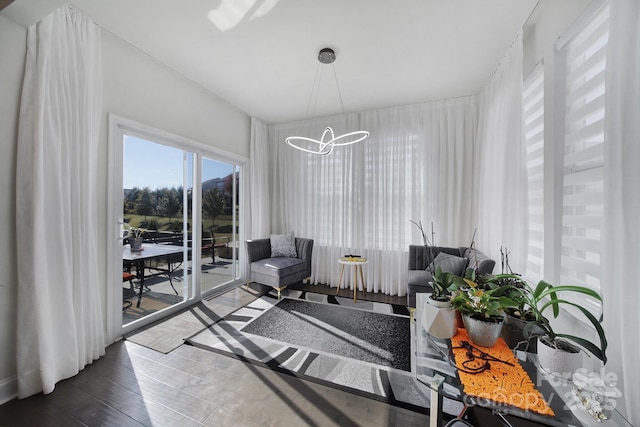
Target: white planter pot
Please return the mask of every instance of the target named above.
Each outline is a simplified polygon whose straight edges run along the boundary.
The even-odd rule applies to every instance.
[[[577,352],[572,352],[551,347],[546,343],[544,337],[538,338],[537,348],[538,360],[541,368],[551,375],[566,379],[571,380],[574,372],[582,366],[582,354],[576,347],[571,345]]]
[[[475,319],[466,315],[462,315],[463,322],[471,341],[475,344],[482,347],[490,348],[494,346],[501,334],[503,321],[497,322],[489,322]]]
[[[431,336],[441,339],[451,339],[457,332],[457,324],[455,310],[449,301],[444,302],[440,301],[436,301],[428,298],[423,307],[423,313],[421,321],[424,328]]]

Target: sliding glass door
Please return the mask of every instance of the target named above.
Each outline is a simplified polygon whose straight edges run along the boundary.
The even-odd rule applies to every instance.
[[[194,297],[194,277],[191,273],[194,252],[192,247],[191,230],[193,219],[191,188],[194,154],[184,150],[126,134],[123,143],[123,279],[123,302],[122,319],[124,325],[165,309]],[[128,234],[139,234],[143,241],[140,252],[131,248]]]
[[[238,250],[241,230],[241,174],[243,163],[228,156],[221,155],[199,144],[139,129],[123,126],[115,139],[120,146],[112,152],[114,167],[121,180],[121,187],[113,186],[112,211],[119,224],[118,247],[112,251],[114,263],[118,263],[117,283],[121,266],[122,272],[122,327],[126,331],[147,324],[205,297],[240,282],[241,276]],[[141,251],[133,247],[130,238],[139,235],[142,239]],[[120,313],[120,297],[114,295],[111,299]]]
[[[201,213],[203,258],[202,263],[202,288],[203,295],[221,285],[239,277],[239,272],[237,258],[238,236],[239,227],[238,222],[239,213],[238,192],[240,175],[238,167],[232,164],[205,157],[202,158]]]

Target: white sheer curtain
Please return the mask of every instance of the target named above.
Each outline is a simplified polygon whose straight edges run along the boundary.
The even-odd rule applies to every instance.
[[[640,182],[640,88],[640,4],[635,0],[610,0],[610,29],[606,61],[605,173],[604,179],[605,197],[603,217],[602,288],[605,309],[604,318],[609,345],[606,372],[617,374],[618,386],[623,392],[623,398],[618,400],[632,425],[640,425],[640,390],[638,356],[640,352],[640,333],[637,327],[640,323],[640,312],[637,305],[640,300],[640,288],[637,283],[640,276],[640,194],[637,187]]]
[[[276,154],[273,167],[272,229],[277,232],[293,231],[298,235],[315,239],[312,282],[337,285],[339,274],[338,258],[348,253],[363,255],[369,259],[365,281],[369,291],[402,296],[406,294],[408,245],[423,243],[419,231],[409,220],[421,221],[430,230],[433,221],[436,244],[450,246],[469,245],[472,233],[471,197],[473,181],[474,140],[477,120],[476,101],[474,97],[398,107],[269,127],[270,145]],[[319,137],[326,126],[332,126],[336,134],[357,129],[367,129],[371,135],[366,141],[354,145],[336,148],[330,156],[317,156],[296,150],[283,143],[286,137],[294,135]],[[349,276],[343,286],[351,286]]]
[[[270,154],[268,136],[268,128],[266,124],[258,119],[252,117],[251,124],[250,165],[250,210],[251,228],[249,234],[250,238],[264,238],[269,237],[271,228],[270,196]]]
[[[514,272],[522,273],[526,271],[528,228],[526,152],[523,135],[523,113],[522,34],[519,33],[498,66],[497,70],[479,95],[478,154],[474,192],[477,209],[477,217],[474,225],[477,229],[476,242],[478,248],[500,263],[500,246],[505,247],[510,252],[509,263]]]
[[[21,398],[43,391],[52,392],[57,381],[72,376],[104,353],[104,334],[100,284],[101,278],[97,252],[97,195],[103,193],[96,186],[98,143],[101,113],[101,48],[99,27],[73,8],[62,7],[28,30],[28,48],[21,108],[17,159],[18,311],[17,331],[18,393]]]

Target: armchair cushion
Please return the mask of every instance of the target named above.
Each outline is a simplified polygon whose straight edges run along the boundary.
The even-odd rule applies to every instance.
[[[271,247],[271,257],[290,257],[295,258],[298,256],[297,254],[294,233],[279,235],[272,234],[270,239]]]
[[[306,274],[307,268],[305,260],[297,258],[283,257],[276,257],[255,261],[251,266],[252,274],[271,276],[275,276],[279,279],[283,279],[288,276],[298,275],[300,273]]]

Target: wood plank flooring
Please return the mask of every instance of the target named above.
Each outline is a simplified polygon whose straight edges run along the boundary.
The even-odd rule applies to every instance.
[[[226,356],[183,345],[166,355],[128,341],[119,341],[108,347],[106,355],[87,367],[78,375],[58,383],[54,392],[48,395],[39,394],[23,400],[14,400],[0,406],[0,426],[181,426],[396,426],[428,426],[428,416],[252,365]],[[242,288],[232,290],[214,300],[217,304],[239,306],[260,294],[259,285],[252,285],[254,291],[248,292]],[[308,290],[336,293],[334,288],[315,286]],[[389,302],[404,304],[404,299],[378,295]],[[366,294],[373,299],[377,294]]]

